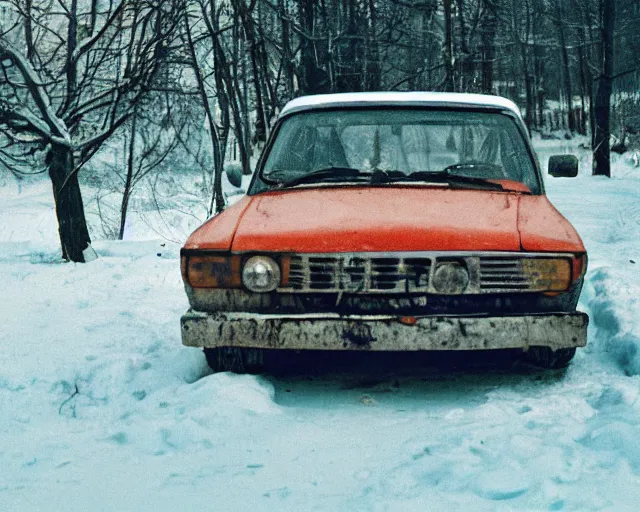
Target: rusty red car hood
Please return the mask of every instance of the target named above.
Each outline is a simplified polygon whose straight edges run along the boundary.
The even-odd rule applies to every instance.
[[[184,246],[188,249],[213,249],[217,250],[314,253],[333,252],[441,251],[537,251],[580,252],[585,250],[575,230],[549,202],[546,197],[480,190],[457,190],[441,187],[378,187],[310,188],[271,192],[245,198],[196,230]]]

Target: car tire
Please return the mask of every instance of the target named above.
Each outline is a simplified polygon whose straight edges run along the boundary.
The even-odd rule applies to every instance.
[[[524,353],[524,360],[527,362],[539,367],[547,369],[559,369],[566,368],[576,354],[576,348],[569,348],[559,349],[555,351],[548,347],[530,347],[528,351]]]
[[[257,374],[262,373],[264,365],[264,355],[262,350],[251,348],[225,347],[220,347],[211,349],[204,349],[204,353],[208,364],[214,372],[231,372],[239,374]]]

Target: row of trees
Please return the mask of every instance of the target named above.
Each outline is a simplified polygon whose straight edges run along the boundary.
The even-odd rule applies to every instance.
[[[138,181],[177,153],[186,155],[210,176],[210,213],[224,209],[221,181],[223,165],[231,147],[248,174],[251,156],[261,148],[279,108],[295,95],[335,92],[383,90],[433,90],[503,94],[520,104],[530,130],[563,127],[569,132],[592,133],[596,173],[609,174],[609,114],[615,75],[633,71],[640,41],[633,33],[634,21],[640,20],[640,8],[634,0],[0,0],[0,165],[17,174],[48,171],[53,186],[64,258],[83,262],[91,252],[78,177],[85,165],[114,137],[127,139],[128,157],[124,175],[119,236],[122,237],[129,200]]]

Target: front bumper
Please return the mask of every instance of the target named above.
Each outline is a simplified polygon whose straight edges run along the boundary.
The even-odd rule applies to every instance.
[[[205,313],[191,310],[181,318],[183,344],[192,347],[245,347],[269,349],[314,350],[420,351],[453,350],[527,349],[532,346],[544,346],[554,349],[586,346],[588,316],[581,312],[522,316],[476,317],[437,316],[418,317],[413,325],[400,322],[399,316],[385,315],[342,316],[335,314],[280,315],[263,315],[252,313]]]

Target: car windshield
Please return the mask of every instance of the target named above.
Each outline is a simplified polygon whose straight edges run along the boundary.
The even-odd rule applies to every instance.
[[[341,110],[304,112],[294,115],[283,121],[259,175],[267,188],[292,184],[331,182],[379,183],[380,180],[366,180],[384,171],[394,182],[411,181],[429,181],[429,173],[439,173],[438,181],[443,182],[443,170],[446,176],[472,178],[477,182],[484,180],[510,180],[523,183],[534,193],[540,193],[540,186],[533,162],[522,135],[513,119],[506,115],[492,112],[412,109],[382,109],[364,108]]]

